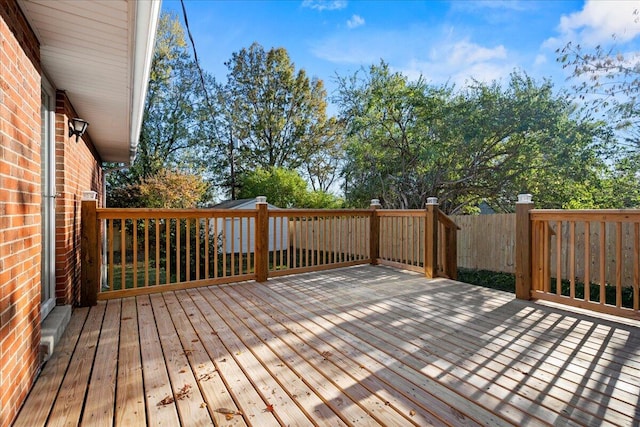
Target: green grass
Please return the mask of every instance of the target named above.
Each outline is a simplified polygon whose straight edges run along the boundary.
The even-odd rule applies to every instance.
[[[458,268],[458,280],[467,283],[484,287],[508,292],[515,293],[515,276],[514,274],[481,270]],[[622,287],[622,307],[633,308],[633,289],[630,287]],[[616,287],[611,285],[605,285],[605,304],[616,305]],[[590,283],[590,302],[600,302],[600,284]],[[575,282],[575,295],[576,299],[584,299],[584,284],[580,282]],[[569,280],[561,280],[561,294],[567,296],[570,294],[570,284]],[[556,279],[551,277],[550,290],[551,293],[556,293]]]

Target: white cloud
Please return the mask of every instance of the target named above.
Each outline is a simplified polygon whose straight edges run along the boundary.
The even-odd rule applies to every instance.
[[[507,76],[513,71],[516,64],[509,60],[507,49],[501,45],[493,47],[486,47],[470,42],[467,38],[456,42],[444,43],[432,49],[427,60],[412,59],[406,67],[398,69],[404,74],[414,79],[421,75],[431,82],[438,83],[449,82],[458,85],[463,85],[472,79],[484,82],[489,82],[502,79]]]
[[[361,16],[354,14],[347,22],[347,26],[348,28],[353,29],[364,25],[365,24],[365,20]]]
[[[394,31],[378,31],[370,27],[363,31],[353,32],[346,31],[335,33],[330,37],[317,41],[311,46],[314,55],[339,67],[355,65],[366,66],[379,63],[382,58],[393,69],[412,79],[416,79],[421,75],[434,84],[449,82],[461,85],[472,79],[489,82],[507,77],[518,64],[518,52],[509,51],[505,45],[486,46],[473,41],[468,37],[456,34],[456,29],[447,26],[438,28],[423,26],[413,26]]]
[[[539,66],[544,64],[547,63],[547,58],[546,56],[542,54],[538,54],[535,58],[534,62],[534,66]]]
[[[305,0],[302,2],[302,6],[320,11],[327,10],[335,10],[344,9],[347,5],[347,0]]]
[[[573,41],[577,43],[589,46],[594,46],[602,43],[611,42],[613,36],[620,42],[627,42],[640,35],[640,25],[638,13],[640,9],[640,4],[636,1],[615,0],[605,1],[587,0],[582,10],[561,17],[558,29],[561,34],[559,39],[548,39],[547,45],[556,45],[560,42]]]

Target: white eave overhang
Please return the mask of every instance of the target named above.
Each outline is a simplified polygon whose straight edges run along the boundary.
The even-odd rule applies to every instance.
[[[88,132],[95,147],[103,161],[128,163],[133,159],[137,147],[143,116],[144,105],[158,19],[160,11],[160,0],[104,0],[84,1],[18,0],[21,8],[40,42],[41,60],[43,71],[55,88],[65,91],[79,117],[90,122]]]

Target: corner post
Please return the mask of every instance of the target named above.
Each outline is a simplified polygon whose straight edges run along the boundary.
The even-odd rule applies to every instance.
[[[268,205],[265,196],[258,196],[256,199],[256,204],[257,212],[255,228],[255,280],[258,282],[266,282],[268,277],[269,261],[269,248],[268,244],[269,232],[269,222]]]
[[[457,280],[457,227],[456,225],[445,228],[446,239],[446,256],[447,274],[449,278],[453,280]]]
[[[81,279],[80,306],[92,306],[97,304],[98,291],[101,284],[100,276],[101,272],[101,258],[100,254],[101,244],[101,236],[97,214],[97,200],[93,199],[83,199],[81,203]]]
[[[381,205],[379,199],[372,199],[370,206],[371,211],[369,236],[370,242],[370,246],[369,250],[371,261],[371,265],[377,265],[379,257],[380,231],[380,219],[376,211],[377,209],[381,208]]]
[[[515,242],[516,252],[515,256],[516,278],[516,298],[527,300],[531,300],[531,292],[532,276],[531,263],[532,237],[531,224],[529,216],[529,211],[534,207],[531,194],[519,194],[516,206],[516,238]]]
[[[428,197],[426,204],[425,233],[425,257],[424,261],[425,275],[428,278],[435,278],[437,274],[438,236],[438,221],[437,217],[438,211],[438,202],[436,197]]]

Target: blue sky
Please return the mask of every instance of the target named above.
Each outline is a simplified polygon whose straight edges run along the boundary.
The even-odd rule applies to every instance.
[[[188,17],[202,66],[220,81],[224,81],[228,71],[224,64],[235,52],[258,41],[266,50],[272,47],[285,47],[297,69],[304,68],[308,74],[323,79],[329,93],[335,88],[334,75],[345,76],[383,59],[394,69],[412,78],[421,75],[433,84],[452,83],[461,86],[472,77],[485,82],[504,79],[517,67],[537,78],[551,77],[558,88],[565,84],[566,74],[556,60],[555,50],[570,41],[586,46],[611,45],[615,33],[617,47],[626,54],[640,50],[640,23],[633,11],[640,8],[640,1],[599,0],[595,1],[460,1],[449,1],[281,0],[277,1],[185,0]],[[182,20],[180,1],[163,0],[163,10],[175,11]]]

